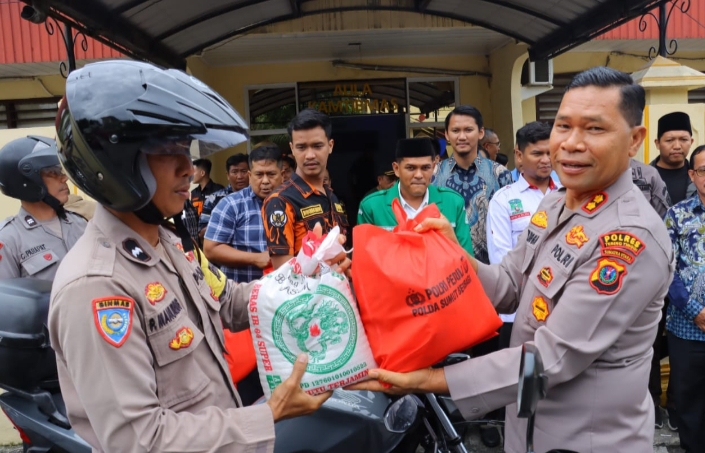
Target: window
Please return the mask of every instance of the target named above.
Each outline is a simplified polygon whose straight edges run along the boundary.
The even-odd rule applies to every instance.
[[[279,145],[285,153],[288,149],[287,125],[298,112],[297,107],[297,93],[295,84],[279,84],[273,85],[244,87],[247,101],[248,99],[246,114],[250,128],[250,141],[248,145],[248,152],[258,143],[264,141],[271,141]]]
[[[28,128],[33,127],[50,126],[54,124],[58,108],[58,103],[61,98],[48,98],[44,99],[14,100],[4,101],[0,101],[0,129]]]

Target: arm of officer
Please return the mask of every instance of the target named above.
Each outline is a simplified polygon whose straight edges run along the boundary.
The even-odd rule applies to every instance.
[[[125,321],[129,324],[119,347],[107,340],[106,331],[95,318],[93,303],[102,298],[129,300],[129,284],[102,277],[84,277],[58,290],[52,297],[49,325],[51,341],[60,362],[66,367],[68,375],[100,444],[102,451],[138,453],[150,451],[210,452],[220,449],[239,452],[272,451],[274,442],[274,422],[270,405],[258,405],[237,409],[205,408],[196,413],[176,412],[161,405],[157,394],[158,386],[154,369],[154,355],[149,345],[144,325],[143,315],[134,302]],[[187,379],[189,376],[175,376],[175,379]]]
[[[3,231],[0,231],[0,280],[21,277],[19,257],[21,253],[18,246],[20,240],[11,237],[8,233],[10,226],[5,225]]]
[[[667,187],[656,170],[652,175],[650,187],[651,187],[651,196],[650,201],[653,208],[654,208],[661,218],[664,218],[667,211],[671,206],[671,202]]]
[[[501,262],[503,257],[512,249],[512,230],[510,214],[504,199],[501,195],[499,196],[495,195],[490,201],[488,209],[487,222],[487,239],[489,258],[491,264],[497,264]]]
[[[277,194],[273,194],[265,200],[262,210],[263,223],[268,246],[268,250],[275,270],[288,261],[295,255],[295,231],[294,227],[295,215],[292,204],[282,198]]]
[[[576,269],[563,288],[563,295],[544,324],[536,330],[533,342],[541,354],[550,388],[573,379],[585,370],[619,340],[626,330],[631,328],[639,316],[649,316],[648,332],[655,332],[663,300],[673,274],[672,253],[661,248],[647,230],[636,230],[636,234],[651,240],[632,264],[618,263],[623,269],[617,269],[616,280],[612,284],[600,286],[595,276],[599,269],[599,253]],[[514,347],[445,368],[445,375],[452,397],[465,417],[472,418],[516,401],[518,379],[517,366],[521,357],[521,347]],[[648,339],[646,333],[644,345],[654,338]],[[524,291],[533,291],[530,284]]]

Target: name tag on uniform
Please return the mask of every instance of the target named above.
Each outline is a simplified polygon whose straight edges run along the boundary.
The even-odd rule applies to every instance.
[[[50,250],[49,250],[35,254],[21,263],[21,265],[30,276],[34,275],[45,269],[51,265],[59,261],[59,257]]]
[[[323,210],[320,204],[315,205],[307,207],[300,210],[301,215],[304,219],[315,215],[322,214],[323,214]]]

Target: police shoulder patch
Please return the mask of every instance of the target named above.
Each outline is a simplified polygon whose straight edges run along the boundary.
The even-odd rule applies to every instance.
[[[134,303],[134,299],[124,296],[117,296],[117,295],[94,299],[91,302],[94,315],[94,321],[97,329],[101,336],[110,344],[115,347],[121,347],[127,339],[131,331],[133,317]]]
[[[596,290],[598,294],[611,295],[615,294],[621,289],[623,278],[627,273],[627,268],[611,258],[599,258],[596,267],[591,274],[590,279],[590,285]]]

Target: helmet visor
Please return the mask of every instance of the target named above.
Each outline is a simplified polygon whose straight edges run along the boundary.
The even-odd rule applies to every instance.
[[[172,139],[155,140],[148,142],[139,148],[144,154],[160,155],[186,155],[196,159],[204,157],[224,149],[230,148],[246,141],[248,137],[246,129],[237,131],[229,130],[209,129],[207,133],[203,134],[193,134],[184,138]]]

